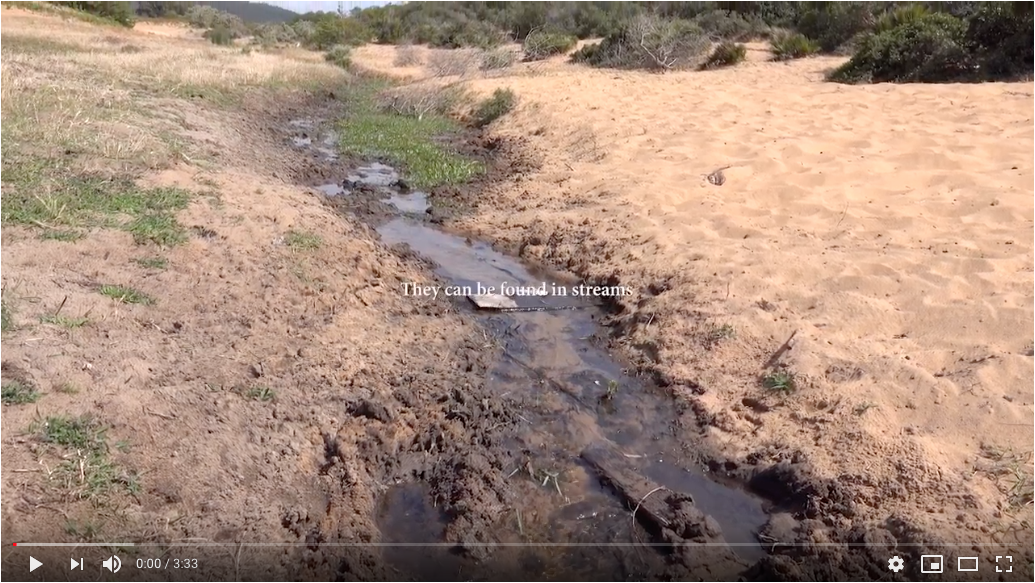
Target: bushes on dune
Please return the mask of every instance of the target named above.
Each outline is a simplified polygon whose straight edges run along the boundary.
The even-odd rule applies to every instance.
[[[705,63],[700,67],[703,69],[711,69],[732,66],[743,61],[746,57],[747,50],[745,46],[731,41],[723,41],[715,47]]]
[[[818,43],[799,33],[789,33],[775,36],[770,42],[774,60],[781,61],[801,58],[809,56],[819,52],[820,46]]]
[[[699,66],[710,47],[710,42],[701,28],[688,20],[676,19],[667,20],[651,15],[638,15],[616,33],[605,38],[599,44],[587,45],[571,57],[573,61],[598,67],[663,71],[692,68]]]
[[[576,46],[577,39],[573,36],[558,32],[542,30],[534,30],[527,35],[522,44],[525,61],[535,61],[566,53]]]
[[[344,69],[349,69],[351,66],[351,51],[350,47],[343,45],[335,45],[328,50],[325,54],[325,60]]]
[[[865,37],[853,57],[829,76],[831,80],[850,83],[871,82],[941,82],[982,80],[1031,75],[1033,66],[1032,18],[1029,5],[1027,10],[996,2],[982,4],[967,21],[945,13],[916,11],[898,14],[878,31]]]

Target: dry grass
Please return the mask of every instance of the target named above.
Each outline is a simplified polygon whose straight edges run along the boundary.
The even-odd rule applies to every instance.
[[[458,49],[454,50],[439,50],[431,52],[428,57],[427,67],[435,77],[464,77],[481,66],[482,58],[482,51],[473,49]]]
[[[346,79],[348,74],[322,61],[319,55],[303,51],[243,54],[237,49],[218,47],[182,37],[150,35],[10,9],[4,11],[0,76],[5,194],[4,209],[5,224],[18,211],[17,205],[43,208],[55,217],[63,214],[60,192],[68,192],[71,183],[134,179],[142,173],[167,168],[179,162],[197,163],[201,153],[185,135],[188,126],[180,113],[185,98],[215,107],[233,104],[247,93],[280,88],[310,87]]]

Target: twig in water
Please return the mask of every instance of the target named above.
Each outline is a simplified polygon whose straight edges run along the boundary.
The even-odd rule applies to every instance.
[[[648,497],[657,492],[663,490],[668,490],[663,486],[658,486],[650,491],[644,496],[640,500],[637,504],[632,513],[631,518],[632,523],[634,528],[635,526],[636,514],[642,504],[646,501]],[[668,521],[664,518],[659,516],[657,519],[664,523],[664,526],[668,526]]]

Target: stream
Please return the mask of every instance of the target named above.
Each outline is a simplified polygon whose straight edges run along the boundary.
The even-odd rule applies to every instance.
[[[667,490],[692,496],[695,507],[718,523],[724,540],[746,565],[764,555],[756,534],[769,518],[762,500],[731,484],[724,484],[698,468],[689,444],[677,438],[679,414],[671,396],[648,380],[629,375],[601,344],[600,309],[581,297],[513,297],[526,312],[477,311],[465,298],[450,298],[467,310],[475,310],[487,333],[499,343],[502,355],[486,382],[502,397],[517,397],[528,406],[519,412],[523,423],[512,449],[516,458],[511,480],[523,484],[521,502],[500,516],[496,532],[502,558],[523,572],[537,572],[550,579],[642,580],[654,572],[665,549],[647,550],[652,538],[634,518],[628,502],[605,484],[579,453],[597,443],[619,450],[644,478]],[[380,201],[394,210],[395,217],[375,227],[385,245],[404,245],[435,264],[434,273],[448,284],[461,286],[540,285],[573,285],[493,249],[491,245],[452,233],[428,222],[429,196],[398,187],[400,175],[390,166],[374,163],[354,168],[344,181],[316,186],[319,197],[350,197],[355,189],[375,190]],[[377,519],[382,535],[382,557],[404,577],[426,580],[471,580],[470,562],[443,543],[448,517],[433,504],[423,483],[409,482],[391,486],[380,502]],[[335,136],[324,133],[320,139],[294,139],[295,147],[315,149],[314,155],[326,156]],[[531,459],[519,458],[522,451],[535,452]]]

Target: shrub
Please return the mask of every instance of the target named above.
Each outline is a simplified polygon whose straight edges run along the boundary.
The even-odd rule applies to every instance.
[[[236,36],[240,36],[248,32],[242,19],[232,14],[204,5],[194,5],[187,11],[186,16],[188,23],[195,27],[199,28],[210,29],[218,27],[223,27],[232,31]]]
[[[698,26],[689,21],[681,19],[664,20],[652,15],[639,15],[634,18],[617,33],[608,36],[598,45],[588,45],[573,55],[572,60],[598,67],[663,71],[696,67],[700,64],[701,58],[710,47],[710,42]]]
[[[796,23],[796,30],[811,39],[816,39],[820,50],[827,52],[834,52],[857,37],[861,33],[872,30],[875,20],[873,3],[861,2],[831,2],[829,3],[809,3],[810,8],[801,14]]]
[[[430,115],[447,116],[451,114],[463,104],[469,100],[469,94],[458,82],[444,86],[439,86],[427,84],[415,84],[383,92],[377,96],[377,109],[384,113],[388,113],[410,117],[420,120]]]
[[[469,49],[463,49],[461,50],[444,50],[434,51],[429,55],[427,65],[434,75],[439,76],[465,76],[473,67],[478,58],[478,54]]]
[[[704,69],[710,69],[731,66],[741,62],[746,58],[746,46],[729,41],[724,41],[718,44],[702,67]]]
[[[204,32],[203,37],[208,39],[213,44],[224,46],[228,46],[233,44],[235,36],[231,30],[221,25],[217,25],[217,26]]]
[[[282,43],[293,43],[299,41],[299,36],[296,31],[291,25],[280,23],[265,23],[258,25],[254,31],[254,37],[257,42],[264,45],[270,45]]]
[[[724,10],[713,10],[701,14],[694,18],[694,22],[713,38],[735,40],[745,40],[760,33],[758,24],[750,22],[742,15],[736,12]]]
[[[344,69],[349,69],[351,66],[351,51],[350,47],[342,45],[337,45],[330,48],[325,55],[325,60]]]
[[[844,82],[900,82],[904,81],[933,82],[955,80],[965,77],[973,71],[973,61],[964,47],[967,26],[963,21],[946,13],[931,13],[906,22],[889,30],[867,37],[853,57],[830,75],[832,80]]]
[[[410,67],[423,65],[423,57],[417,47],[410,45],[402,45],[397,48],[393,64],[398,67]]]
[[[964,42],[978,64],[981,74],[987,78],[1008,78],[1031,75],[1033,70],[1033,16],[1031,3],[1012,3],[991,2],[982,4],[969,20]]]
[[[89,1],[66,1],[64,2],[55,2],[55,4],[62,5],[106,19],[113,21],[123,26],[130,27],[134,27],[134,12],[131,2],[111,2]]]
[[[877,18],[873,32],[878,33],[888,31],[901,25],[921,19],[931,13],[924,5],[918,4],[909,4],[884,13]]]
[[[473,117],[474,125],[480,128],[485,126],[513,110],[516,104],[517,100],[516,96],[512,90],[508,88],[507,89],[497,88],[490,97],[482,101],[474,112]]]
[[[770,40],[774,60],[778,61],[796,59],[806,57],[815,54],[820,50],[820,46],[816,42],[801,34],[796,33],[781,35]]]
[[[526,36],[522,44],[525,61],[535,61],[566,53],[576,46],[577,39],[573,36],[557,32],[534,30]]]
[[[328,50],[338,46],[359,46],[368,42],[372,37],[372,33],[360,22],[353,18],[343,18],[336,16],[320,19],[315,25],[315,29],[309,39],[309,44],[319,50]]]
[[[442,25],[425,25],[418,29],[414,42],[424,42],[433,47],[454,49],[472,47],[486,49],[493,48],[503,43],[506,39],[506,35],[490,23],[476,20],[462,20]]]
[[[479,68],[484,71],[488,71],[505,69],[513,65],[517,59],[516,52],[504,47],[497,48],[488,50],[482,53]]]

